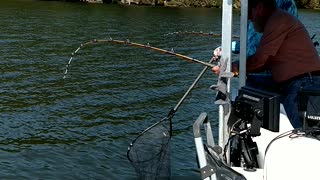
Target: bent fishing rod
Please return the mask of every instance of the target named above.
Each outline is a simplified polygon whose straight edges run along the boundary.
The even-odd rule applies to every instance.
[[[147,45],[131,42],[129,40],[125,41],[119,40],[114,40],[112,38],[108,39],[104,39],[100,40],[95,39],[91,41],[85,42],[87,43],[82,44],[75,50],[70,59],[66,67],[63,79],[65,79],[72,61],[75,54],[77,54],[79,50],[89,45],[100,43],[111,43],[127,45],[149,49],[159,52],[175,56],[183,59],[188,61],[198,63],[212,68],[216,66],[215,65],[210,63],[205,62],[177,53],[176,53],[172,50],[167,50],[159,48],[152,46],[150,46],[149,42]]]

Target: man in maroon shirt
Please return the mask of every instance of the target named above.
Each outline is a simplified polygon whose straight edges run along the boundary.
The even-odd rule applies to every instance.
[[[255,30],[263,33],[260,43],[255,54],[247,59],[246,67],[248,73],[259,72],[270,70],[272,74],[272,78],[279,90],[278,92],[282,95],[282,102],[291,123],[295,128],[301,127],[302,123],[299,117],[297,97],[300,90],[304,88],[318,88],[320,92],[320,61],[319,56],[307,31],[301,22],[295,17],[276,7],[276,2],[273,0],[248,0],[249,19],[253,22]],[[238,62],[234,62],[232,65],[232,72],[238,72]],[[219,67],[214,67],[212,70],[217,74],[219,71]]]

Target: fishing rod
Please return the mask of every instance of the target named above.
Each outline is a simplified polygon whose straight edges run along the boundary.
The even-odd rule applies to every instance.
[[[212,68],[216,66],[215,65],[210,63],[205,62],[177,53],[174,52],[173,49],[169,51],[170,50],[167,50],[155,47],[150,45],[149,43],[146,45],[138,43],[130,42],[129,40],[125,41],[119,40],[115,40],[111,38],[109,39],[105,39],[99,40],[95,39],[91,41],[85,42],[87,43],[82,44],[75,50],[70,59],[66,67],[63,79],[65,79],[72,61],[75,54],[77,54],[79,50],[87,46],[92,44],[103,43],[111,43],[127,45],[131,45],[137,47],[145,48],[171,55],[184,59],[188,61],[198,63]]]
[[[178,31],[176,32],[168,33],[163,36],[166,36],[171,35],[186,34],[200,35],[205,36],[221,37],[222,35],[223,34],[218,34],[211,32],[207,32],[207,33],[200,31]],[[240,36],[236,35],[231,36],[234,38],[240,38]]]

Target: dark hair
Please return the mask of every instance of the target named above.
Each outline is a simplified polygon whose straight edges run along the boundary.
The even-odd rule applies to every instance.
[[[252,8],[254,8],[260,3],[261,3],[265,6],[271,8],[276,8],[277,6],[277,4],[275,0],[248,0],[248,13],[249,17],[251,16]]]

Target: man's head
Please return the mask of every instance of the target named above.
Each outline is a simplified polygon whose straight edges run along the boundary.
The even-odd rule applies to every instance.
[[[267,21],[273,12],[277,7],[276,1],[274,0],[248,0],[248,17],[253,23],[254,27],[257,32],[263,32],[264,30],[265,25]]]

